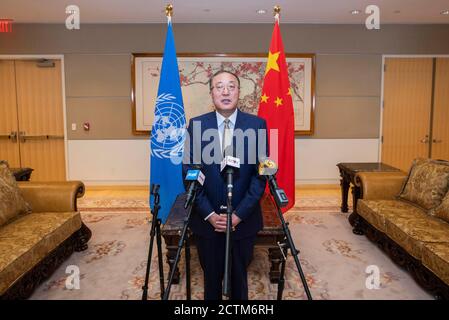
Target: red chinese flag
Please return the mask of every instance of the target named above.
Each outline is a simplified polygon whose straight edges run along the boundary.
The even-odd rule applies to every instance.
[[[279,168],[276,176],[279,187],[284,189],[289,200],[289,204],[281,210],[285,212],[295,205],[295,175],[294,152],[294,117],[293,104],[286,60],[278,21],[276,20],[272,36],[269,52],[262,93],[258,112],[258,116],[265,119],[267,124],[269,141],[270,158],[278,163]],[[277,129],[278,131],[277,139],[270,130]]]

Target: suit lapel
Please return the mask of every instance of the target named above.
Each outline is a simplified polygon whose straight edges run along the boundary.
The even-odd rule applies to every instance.
[[[217,118],[215,110],[214,112],[211,112],[209,118],[208,116],[208,120],[207,129],[211,128],[214,129],[218,129],[217,122]]]
[[[236,134],[235,136],[236,129],[241,129],[239,130],[245,131],[246,129],[246,118],[244,113],[239,110],[238,111],[236,121],[234,129],[233,139],[234,153],[235,157],[236,155],[236,149],[235,149],[237,145],[236,140]]]
[[[236,122],[234,127],[233,142],[234,146],[236,145],[236,141],[235,132],[236,129],[239,129],[243,131],[245,130],[245,117],[244,113],[239,110],[237,110],[237,115]]]
[[[215,129],[217,133],[217,139],[219,139],[218,131],[217,120],[216,112],[214,111],[208,114],[210,115],[206,118],[206,122],[202,131],[203,134],[205,130],[210,129]],[[214,165],[217,176],[218,175],[220,174],[220,163]],[[218,150],[220,150],[220,142],[218,140],[213,142],[214,143],[218,143]],[[215,154],[211,155],[215,158]],[[214,149],[212,152],[213,152],[216,150]]]
[[[235,125],[234,130],[238,128],[239,129],[243,130],[245,129],[244,125],[245,121],[245,117],[244,113],[239,110],[237,110],[237,116]]]

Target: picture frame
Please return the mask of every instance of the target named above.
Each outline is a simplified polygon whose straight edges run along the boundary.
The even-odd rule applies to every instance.
[[[253,54],[249,53],[241,54],[195,53],[177,53],[184,107],[187,121],[191,118],[214,110],[210,96],[208,82],[211,75],[221,69],[232,71],[239,76],[241,83],[239,109],[253,114],[257,114],[263,83],[267,58],[267,54]],[[132,53],[132,109],[133,135],[149,135],[151,131],[154,115],[155,102],[157,94],[162,60],[162,53]],[[295,136],[311,136],[314,132],[315,92],[315,54],[286,54],[290,83],[292,90],[293,103],[295,119]]]

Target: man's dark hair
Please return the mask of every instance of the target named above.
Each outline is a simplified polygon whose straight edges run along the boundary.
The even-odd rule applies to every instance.
[[[238,82],[238,86],[240,89],[240,80],[238,76],[234,73],[233,72],[222,69],[216,72],[210,77],[209,84],[210,91],[212,91],[212,82],[213,78],[219,75],[219,74],[226,73],[230,74],[236,78]]]

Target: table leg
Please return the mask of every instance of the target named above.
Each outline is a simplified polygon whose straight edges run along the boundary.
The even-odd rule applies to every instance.
[[[268,257],[271,263],[271,266],[269,274],[270,282],[273,283],[278,283],[280,274],[280,265],[281,263],[283,258],[280,250],[277,246],[275,247],[270,247],[268,250]]]
[[[342,197],[341,212],[345,212],[344,213],[348,212],[348,195],[350,183],[343,175],[340,181],[340,182]]]
[[[179,241],[180,237],[178,236],[164,236],[164,238],[166,245],[167,252],[166,254],[167,262],[169,265],[169,275],[173,268],[177,251],[178,248],[177,245]],[[179,268],[177,267],[174,274],[173,280],[173,284],[179,284],[180,275]]]
[[[351,225],[351,226],[355,227],[357,214],[357,203],[361,196],[361,188],[356,186],[353,186],[352,188],[353,206],[353,211],[349,217],[348,220]]]

